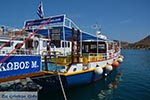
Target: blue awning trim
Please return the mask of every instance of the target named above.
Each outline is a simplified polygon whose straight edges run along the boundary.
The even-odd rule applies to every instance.
[[[61,31],[61,39],[64,40],[71,41],[72,33],[72,29],[67,27],[54,27],[56,28],[52,28],[55,29],[59,28]],[[105,39],[99,38],[97,38],[96,35],[91,34],[84,32],[81,31],[82,39],[83,40],[96,40],[94,41],[99,40],[103,40]],[[40,34],[45,36],[48,37],[48,29],[42,29],[38,31],[37,34]],[[77,38],[77,33],[76,35],[77,31],[76,29],[74,36],[74,38]],[[31,30],[27,30],[27,31],[32,32]],[[52,30],[51,28],[50,31],[51,34]],[[65,34],[66,35],[63,35],[63,31]],[[64,28],[64,32],[63,30]]]

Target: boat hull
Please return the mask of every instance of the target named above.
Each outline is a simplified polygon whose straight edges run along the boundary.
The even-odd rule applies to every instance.
[[[17,56],[0,56],[0,79],[2,79],[10,77],[16,77],[18,76],[25,75],[33,73],[40,72],[41,58],[40,56],[27,56],[19,55]],[[18,78],[13,78],[16,79]]]
[[[83,73],[76,74],[70,75],[64,76],[66,75],[60,75],[63,86],[63,88],[67,89],[77,86],[81,85],[88,84],[101,79],[105,77],[106,77],[106,73],[108,75],[113,71],[108,71],[104,69],[104,72],[102,74],[98,74],[93,71],[95,70],[85,72]],[[52,74],[48,75],[43,76],[45,77],[40,76],[42,77],[36,77],[32,78],[33,81],[42,86],[44,90],[46,90],[57,91],[61,89],[60,81],[58,75],[59,74]]]

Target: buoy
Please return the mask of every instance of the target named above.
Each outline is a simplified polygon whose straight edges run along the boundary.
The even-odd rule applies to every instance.
[[[121,63],[122,61],[123,63],[123,58],[120,57],[116,60]]]
[[[119,66],[119,62],[117,61],[113,61],[112,66],[117,68]]]
[[[124,56],[120,55],[121,58],[124,59]]]
[[[108,70],[110,71],[114,68],[110,65],[108,64],[104,67]]]
[[[101,67],[97,67],[94,72],[98,74],[102,74],[103,73],[103,69]]]

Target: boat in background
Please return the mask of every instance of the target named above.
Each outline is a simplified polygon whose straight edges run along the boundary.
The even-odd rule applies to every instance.
[[[119,41],[115,40],[110,40],[105,36],[101,34],[91,34],[87,32],[83,31],[70,19],[65,16],[67,15],[56,15],[58,16],[53,16],[41,19],[35,20],[28,20],[24,22],[24,29],[26,30],[27,34],[23,36],[22,42],[12,39],[6,42],[11,42],[16,44],[10,46],[13,47],[17,44],[19,44],[12,50],[7,56],[1,55],[1,61],[0,73],[4,74],[1,78],[7,78],[13,76],[13,79],[30,77],[34,81],[45,89],[54,90],[58,90],[62,88],[60,84],[62,84],[64,88],[70,88],[79,85],[87,84],[101,79],[102,78],[106,77],[114,70],[119,66],[119,62],[123,62],[123,56],[119,53],[121,53],[120,45]],[[6,49],[5,44],[4,49],[3,53]],[[15,75],[14,72],[18,72]],[[20,60],[15,60],[18,59]]]

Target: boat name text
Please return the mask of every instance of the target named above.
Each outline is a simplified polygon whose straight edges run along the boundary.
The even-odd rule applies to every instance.
[[[22,61],[20,62],[12,62],[4,63],[0,63],[0,72],[5,71],[19,70],[27,69],[32,68],[36,68],[40,66],[37,64],[37,61],[30,61],[32,62],[26,61]]]

